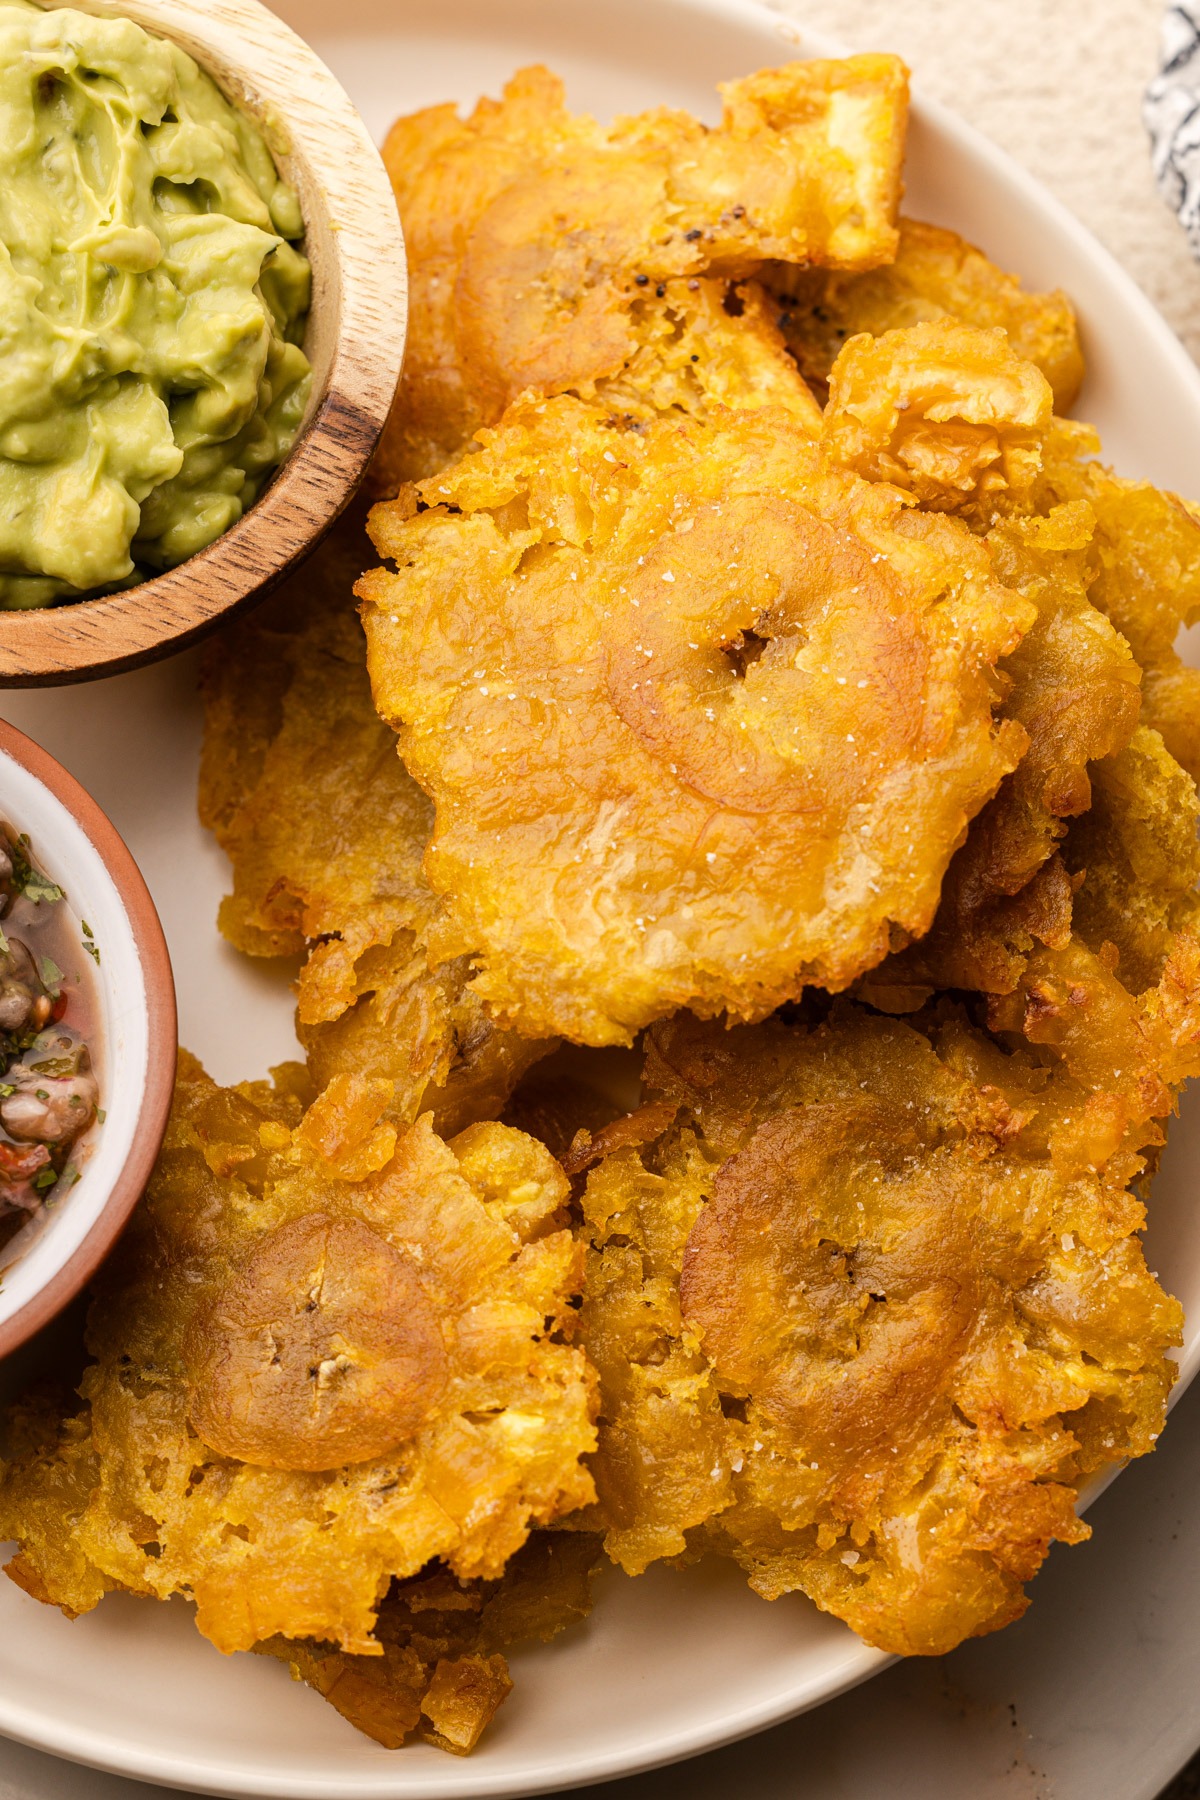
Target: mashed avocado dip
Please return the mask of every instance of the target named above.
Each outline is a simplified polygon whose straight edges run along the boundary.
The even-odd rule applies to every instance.
[[[0,0],[0,608],[27,608],[128,584],[185,559],[235,524],[292,445],[304,413],[312,372],[299,344],[310,291],[310,265],[290,242],[303,234],[297,197],[280,179],[262,136],[183,51],[126,20],[96,18],[74,10],[43,11],[29,0]]]

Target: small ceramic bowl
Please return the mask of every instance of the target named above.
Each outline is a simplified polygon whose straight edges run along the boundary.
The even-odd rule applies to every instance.
[[[154,904],[136,864],[112,824],[78,782],[49,755],[8,724],[0,720],[0,816],[29,838],[40,867],[64,890],[73,915],[87,919],[101,954],[93,976],[99,1023],[96,1061],[105,1118],[92,1132],[79,1179],[53,1210],[27,1250],[4,1269],[0,1292],[0,1356],[7,1355],[65,1307],[89,1279],[118,1237],[145,1185],[164,1134],[173,1088],[177,1046],[175,995],[168,949]]]
[[[119,672],[177,650],[274,584],[316,544],[358,487],[387,418],[400,375],[407,316],[407,271],[396,204],[381,160],[347,94],[306,42],[256,0],[44,0],[45,5],[69,4],[99,16],[128,17],[151,33],[174,40],[208,71],[231,101],[259,120],[281,172],[298,193],[305,226],[304,249],[313,269],[313,294],[304,347],[315,373],[308,417],[293,449],[259,499],[229,531],[180,566],[117,595],[26,612],[0,612],[0,686],[55,685]]]

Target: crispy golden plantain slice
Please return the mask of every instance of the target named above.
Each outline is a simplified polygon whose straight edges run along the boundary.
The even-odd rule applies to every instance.
[[[1055,409],[1068,413],[1082,383],[1084,367],[1074,313],[1064,293],[1027,293],[1016,279],[1000,270],[979,250],[949,230],[906,218],[899,220],[899,243],[894,261],[860,274],[782,266],[761,271],[761,278],[775,306],[781,329],[804,375],[822,399],[833,365],[848,339],[862,332],[876,338],[888,331],[948,319],[987,329],[1003,329],[1013,350],[1041,370],[1053,390]]]
[[[549,394],[621,377],[670,326],[670,305],[654,314],[676,277],[698,292],[702,277],[741,278],[772,257],[846,268],[872,267],[892,256],[906,114],[906,73],[895,57],[863,56],[840,62],[799,62],[723,85],[723,124],[712,131],[685,114],[661,109],[604,127],[566,110],[561,82],[542,67],[519,71],[498,102],[484,99],[465,122],[446,105],[400,119],[383,147],[405,228],[412,283],[412,314],[401,393],[375,467],[380,489],[434,473],[526,388]],[[749,332],[715,316],[721,345],[693,344],[692,397],[722,386],[726,356]],[[778,355],[774,385],[784,384],[786,359]]]
[[[886,953],[893,929],[926,930],[951,851],[1026,743],[1019,725],[993,725],[994,662],[1016,644],[1034,609],[995,581],[987,553],[960,521],[913,511],[895,489],[832,470],[794,419],[777,411],[722,413],[707,425],[671,415],[635,421],[563,396],[515,408],[478,453],[371,515],[377,549],[397,564],[360,582],[376,705],[400,733],[403,758],[435,803],[436,823],[424,870],[446,905],[430,935],[437,957],[478,959],[477,991],[494,1017],[530,1036],[555,1032],[586,1043],[627,1042],[640,1026],[679,1007],[760,1017],[810,983],[842,987]]]
[[[858,995],[887,1012],[914,1012],[939,988],[957,988],[1002,998],[1018,990],[1031,955],[1043,948],[1065,952],[1075,936],[1118,974],[1121,986],[1136,997],[1159,982],[1180,938],[1196,931],[1200,916],[1200,842],[1197,838],[1199,811],[1195,782],[1170,756],[1157,732],[1139,725],[1127,743],[1090,766],[1087,810],[1071,821],[1059,850],[1012,896],[987,885],[990,872],[984,853],[990,843],[1002,843],[1004,788],[952,864],[934,926],[924,939],[888,959],[859,984]]]
[[[799,1587],[877,1646],[903,1653],[936,1653],[1017,1617],[1051,1540],[1087,1536],[1074,1511],[1079,1484],[1102,1464],[1153,1448],[1174,1371],[1165,1351],[1180,1339],[1180,1311],[1146,1270],[1137,1237],[1144,1209],[1129,1191],[1177,1081],[1198,1065],[1195,942],[1181,947],[1159,990],[1135,1004],[1083,945],[1033,972],[998,1041],[945,1002],[905,1024],[838,1001],[825,1022],[724,1029],[680,1017],[649,1033],[646,1094],[677,1109],[675,1121],[652,1149],[616,1151],[590,1175],[583,1203],[590,1251],[582,1336],[601,1373],[601,1446],[593,1462],[608,1551],[629,1570],[708,1546],[736,1557],[768,1598]]]
[[[774,406],[790,413],[810,436],[821,430],[821,410],[789,354],[762,289],[750,279],[735,285],[710,278],[673,279],[635,297],[628,309],[632,334],[629,357],[619,372],[602,380],[573,382],[571,389],[584,399],[596,399],[636,420],[650,414],[678,411],[704,422],[725,406],[751,410]]]
[[[202,822],[213,830],[233,862],[234,891],[221,905],[220,929],[238,948],[252,955],[311,955],[301,980],[301,1014],[309,1024],[339,1016],[356,998],[355,963],[365,952],[425,923],[435,904],[420,876],[420,862],[430,823],[429,807],[418,789],[396,769],[368,703],[364,706],[365,662],[352,588],[370,549],[360,514],[336,527],[307,564],[265,606],[220,639],[207,655],[202,680],[206,716],[199,795]]]
[[[310,1132],[294,1097],[263,1085],[222,1091],[184,1057],[167,1141],[146,1198],[104,1275],[89,1317],[83,1408],[30,1432],[0,1482],[0,1519],[21,1548],[11,1572],[29,1592],[78,1614],[115,1587],[164,1598],[183,1591],[195,1598],[199,1630],[227,1652],[276,1636],[319,1640],[358,1656],[380,1656],[374,1615],[391,1578],[410,1578],[436,1557],[460,1578],[496,1579],[531,1531],[590,1501],[593,1487],[580,1459],[595,1444],[593,1379],[583,1354],[568,1343],[582,1255],[562,1221],[568,1181],[543,1146],[501,1125],[477,1125],[445,1144],[424,1118],[400,1139],[388,1164],[367,1179],[345,1179],[308,1141],[329,1142],[329,1119]]]
[[[1004,667],[1011,686],[1000,711],[1025,729],[1030,747],[977,819],[949,867],[935,924],[923,938],[885,960],[860,986],[861,997],[889,1011],[912,1011],[938,989],[954,988],[993,994],[1011,992],[1035,943],[1062,949],[1070,937],[1073,890],[1081,877],[1093,772],[1113,765],[1130,744],[1142,705],[1142,670],[1112,617],[1115,607],[1104,591],[1114,537],[1092,500],[1111,479],[1085,459],[1095,440],[1087,429],[1050,421],[1044,413],[1023,447],[1020,478],[1001,475],[998,455],[969,494],[959,478],[941,493],[923,493],[925,504],[942,505],[962,494],[958,507],[985,538],[998,576],[1035,606],[1038,617]],[[1003,379],[990,397],[982,377],[990,341],[997,371],[1013,377],[1023,367],[996,334],[941,323],[854,340],[834,370],[830,406],[836,445],[858,436],[860,456],[877,457],[892,428],[916,430],[920,442],[961,426],[960,389],[996,420],[1019,385]],[[1130,904],[1139,905],[1139,880],[1124,866],[1118,880]],[[1058,857],[1072,820],[1079,821],[1077,851],[1064,862]],[[1194,879],[1194,853],[1177,864],[1183,887]],[[946,351],[940,362],[923,354],[936,336]],[[1176,765],[1175,787],[1192,785]],[[892,478],[904,483],[911,472],[904,466]],[[1165,767],[1142,758],[1140,770]],[[911,390],[911,407],[894,405]]]
[[[411,1123],[423,1107],[432,1108],[438,1127],[451,1134],[476,1118],[495,1116],[523,1071],[549,1047],[493,1028],[468,985],[469,970],[462,960],[431,968],[425,941],[438,904],[420,868],[433,817],[428,800],[395,758],[393,737],[374,712],[366,670],[365,642],[354,605],[353,585],[371,552],[360,512],[339,523],[303,569],[249,619],[234,626],[207,655],[203,677],[205,724],[199,792],[200,814],[231,859],[234,891],[221,905],[220,929],[238,948],[252,955],[306,955],[300,976],[297,1028],[318,1090],[340,1075],[392,1082],[386,1116],[399,1126]]]

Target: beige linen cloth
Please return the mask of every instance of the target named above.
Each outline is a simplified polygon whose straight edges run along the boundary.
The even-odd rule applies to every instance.
[[[920,87],[964,116],[1034,173],[1106,244],[1164,315],[1195,357],[1200,361],[1200,265],[1192,260],[1183,232],[1155,189],[1140,111],[1144,89],[1156,73],[1163,0],[827,0],[772,0],[774,8],[799,22],[838,36],[852,49],[897,51],[910,64]]]

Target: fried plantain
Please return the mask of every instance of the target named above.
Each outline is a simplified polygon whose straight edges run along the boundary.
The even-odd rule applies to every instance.
[[[1033,943],[1065,945],[1071,931],[1073,883],[1079,856],[1066,865],[1059,856],[1073,820],[1085,819],[1092,800],[1092,776],[1127,747],[1139,718],[1141,673],[1125,641],[1087,596],[1094,521],[1086,506],[1064,502],[1044,517],[1015,517],[995,525],[986,537],[1000,578],[1037,608],[1036,620],[1004,666],[1011,686],[1000,711],[1025,729],[1030,747],[973,824],[948,869],[935,922],[924,937],[886,959],[860,986],[861,997],[888,1011],[910,1012],[938,989],[954,988],[996,995],[1013,990]]]
[[[294,1677],[314,1687],[351,1723],[387,1748],[398,1748],[414,1734],[454,1754],[469,1754],[512,1687],[503,1650],[529,1640],[547,1641],[588,1615],[592,1602],[592,1582],[602,1555],[598,1537],[576,1532],[536,1532],[513,1558],[498,1581],[463,1583],[439,1569],[393,1585],[380,1606],[375,1635],[383,1647],[383,1656],[350,1656],[330,1646],[275,1638],[256,1645],[255,1650],[288,1663]]]
[[[970,513],[974,503],[1000,490],[1014,498],[1029,492],[1042,466],[1042,443],[1052,418],[1052,394],[1038,368],[1014,352],[1002,334],[949,320],[850,339],[832,369],[822,438],[830,461],[868,479],[889,481],[930,509]]]
[[[1042,511],[1052,502],[1082,504],[1096,520],[1089,559],[1089,597],[1125,638],[1143,671],[1143,720],[1159,732],[1171,754],[1195,778],[1200,778],[1200,671],[1184,665],[1176,647],[1180,629],[1200,619],[1200,508],[1146,483],[1123,480],[1094,459],[1099,444],[1090,429],[1062,428],[1047,441],[1044,474],[1037,502]]]
[[[436,825],[423,868],[445,905],[429,935],[436,957],[478,960],[475,988],[494,1017],[530,1036],[561,1034],[585,1043],[628,1042],[638,1027],[679,1007],[758,1018],[811,983],[842,987],[886,953],[893,929],[926,930],[950,853],[1027,741],[1017,723],[993,724],[995,660],[1015,646],[1034,608],[994,580],[988,554],[959,520],[914,511],[897,491],[822,465],[821,452],[786,413],[726,412],[705,426],[670,414],[634,423],[566,396],[515,407],[475,455],[371,514],[376,548],[398,565],[360,581],[375,703],[398,731],[405,763],[435,801]]]
[[[394,739],[374,711],[366,669],[366,646],[353,601],[353,584],[371,553],[360,511],[338,524],[302,570],[248,620],[238,623],[208,652],[202,676],[205,722],[199,790],[200,815],[233,863],[233,893],[222,903],[219,922],[225,936],[248,955],[302,955],[297,1027],[318,1090],[340,1075],[392,1082],[386,1116],[400,1126],[432,1108],[438,1127],[450,1135],[475,1119],[495,1115],[524,1070],[550,1047],[493,1028],[468,984],[469,969],[462,959],[432,968],[424,946],[438,906],[420,868],[432,821],[432,807],[394,755]]]
[[[679,277],[698,293],[701,277],[742,278],[770,257],[848,268],[870,268],[893,255],[907,97],[905,69],[894,57],[862,56],[839,62],[799,62],[723,85],[723,124],[710,130],[685,114],[661,109],[604,127],[566,110],[561,82],[542,67],[521,70],[498,101],[483,100],[465,122],[447,105],[398,120],[383,147],[406,233],[412,279],[412,311],[402,388],[374,469],[380,492],[434,473],[526,389],[547,395],[613,379],[644,358],[646,339],[664,333],[653,306]],[[701,391],[712,368],[719,397],[723,354],[698,342],[690,352]],[[736,358],[747,331],[730,332],[709,308]],[[779,356],[775,385],[784,384],[786,359]]]
[[[568,1180],[541,1144],[500,1125],[478,1125],[443,1143],[425,1116],[401,1138],[385,1168],[363,1180],[346,1179],[309,1141],[327,1142],[329,1121],[310,1133],[293,1092],[263,1084],[220,1090],[184,1055],[168,1137],[146,1197],[103,1276],[89,1315],[81,1410],[43,1420],[3,1472],[0,1520],[20,1549],[8,1572],[36,1597],[80,1614],[115,1587],[162,1598],[183,1591],[196,1600],[198,1628],[226,1652],[277,1636],[320,1640],[356,1656],[380,1657],[375,1616],[390,1579],[412,1577],[436,1557],[461,1579],[497,1579],[531,1530],[589,1502],[593,1487],[580,1459],[595,1444],[593,1376],[581,1352],[568,1344],[583,1257],[563,1222]]]
[[[821,1025],[770,1023],[726,1031],[681,1017],[649,1033],[645,1093],[678,1108],[674,1123],[650,1151],[619,1150],[590,1175],[584,1201],[590,1263],[581,1333],[601,1373],[601,1445],[593,1463],[609,1553],[633,1573],[652,1560],[714,1547],[737,1558],[766,1597],[799,1588],[882,1649],[934,1654],[1017,1617],[1051,1540],[1087,1536],[1074,1510],[1080,1484],[1101,1465],[1151,1450],[1162,1424],[1182,1315],[1146,1270],[1136,1236],[1145,1210],[1129,1190],[1180,1075],[1196,1067],[1200,1011],[1173,1009],[1167,994],[1180,968],[1121,1023],[1146,1032],[1141,1075],[1113,1084],[1113,1049],[1125,1053],[1104,968],[1084,948],[1033,976],[998,1039],[943,1002],[906,1024],[840,1001]]]
[[[1169,753],[1158,733],[1142,725],[1122,751],[1093,765],[1090,808],[1071,827],[1063,846],[1062,858],[1075,886],[1072,922],[1081,939],[1098,955],[1116,956],[1115,966],[1123,986],[1136,996],[1159,982],[1181,932],[1195,929],[1200,906],[1200,806],[1194,781]]]
[[[782,266],[759,271],[789,347],[813,390],[823,402],[832,368],[848,339],[862,332],[876,338],[889,330],[949,319],[986,329],[1003,329],[1013,350],[1041,370],[1053,390],[1055,409],[1064,414],[1070,411],[1083,379],[1084,365],[1074,313],[1065,294],[1028,292],[972,245],[949,230],[903,217],[899,222],[899,243],[894,261],[860,274]]]

